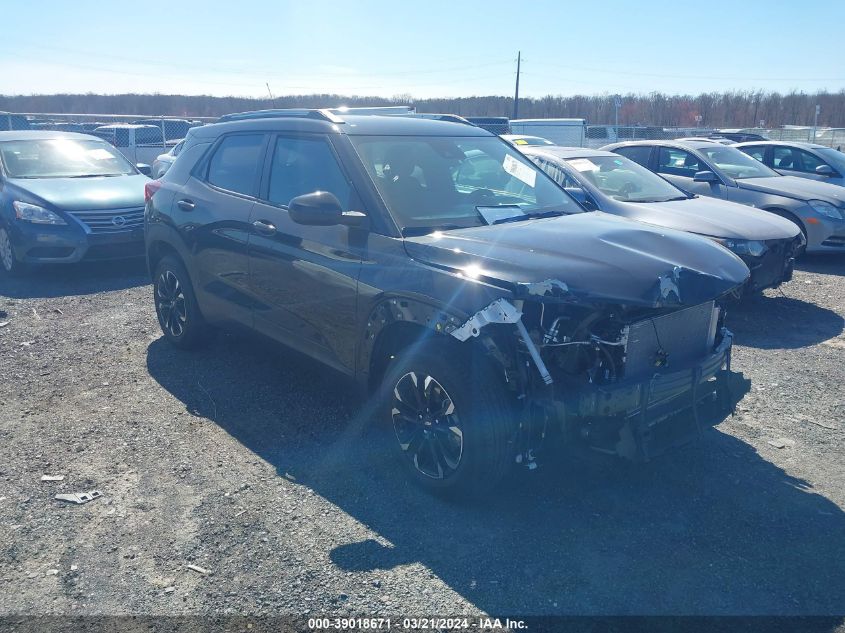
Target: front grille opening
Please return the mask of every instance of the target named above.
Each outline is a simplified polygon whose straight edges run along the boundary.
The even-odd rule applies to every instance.
[[[144,208],[139,206],[134,208],[102,210],[87,210],[70,212],[73,216],[79,220],[94,233],[116,233],[129,232],[142,226],[144,219]]]

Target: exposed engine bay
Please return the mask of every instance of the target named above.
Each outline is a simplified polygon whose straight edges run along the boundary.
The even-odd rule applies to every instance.
[[[505,368],[506,379],[522,404],[518,461],[529,464],[551,438],[558,437],[569,443],[583,439],[592,448],[635,460],[647,460],[670,446],[658,446],[655,429],[672,416],[684,418],[661,427],[671,427],[672,435],[686,428],[670,445],[682,443],[700,432],[703,401],[715,402],[721,394],[724,406],[731,407],[720,388],[730,370],[731,333],[724,327],[724,310],[713,300],[687,307],[649,308],[612,305],[601,307],[557,301],[543,301],[540,297],[530,300],[497,300],[450,333],[460,340],[490,337],[488,348]]]

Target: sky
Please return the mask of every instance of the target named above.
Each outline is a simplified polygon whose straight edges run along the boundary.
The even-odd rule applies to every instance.
[[[389,97],[406,94],[416,98],[513,94],[518,51],[523,55],[520,96],[665,92],[671,94],[753,89],[785,92],[845,89],[845,58],[841,52],[845,5],[842,0],[751,0],[675,2],[603,0],[589,2],[561,0],[380,2],[368,1],[179,0],[161,5],[83,0],[66,1],[4,2],[4,34],[0,41],[0,94],[94,93],[115,94],[123,92],[263,96],[294,94],[326,93]]]

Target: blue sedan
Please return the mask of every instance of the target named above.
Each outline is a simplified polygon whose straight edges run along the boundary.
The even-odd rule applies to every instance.
[[[13,274],[30,264],[75,262],[85,259],[110,259],[143,255],[144,184],[150,179],[110,145],[98,138],[84,134],[50,131],[0,131],[0,272]]]

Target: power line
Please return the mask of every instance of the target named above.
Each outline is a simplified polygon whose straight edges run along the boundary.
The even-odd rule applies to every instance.
[[[616,75],[629,76],[638,76],[683,79],[693,79],[750,81],[845,81],[845,77],[829,77],[825,78],[813,77],[766,77],[730,76],[710,76],[686,74],[678,75],[663,73],[655,73],[631,71],[626,70],[622,71],[609,70],[605,68],[586,67],[578,65],[566,65],[540,61],[534,63],[547,66],[569,70],[584,71]]]

